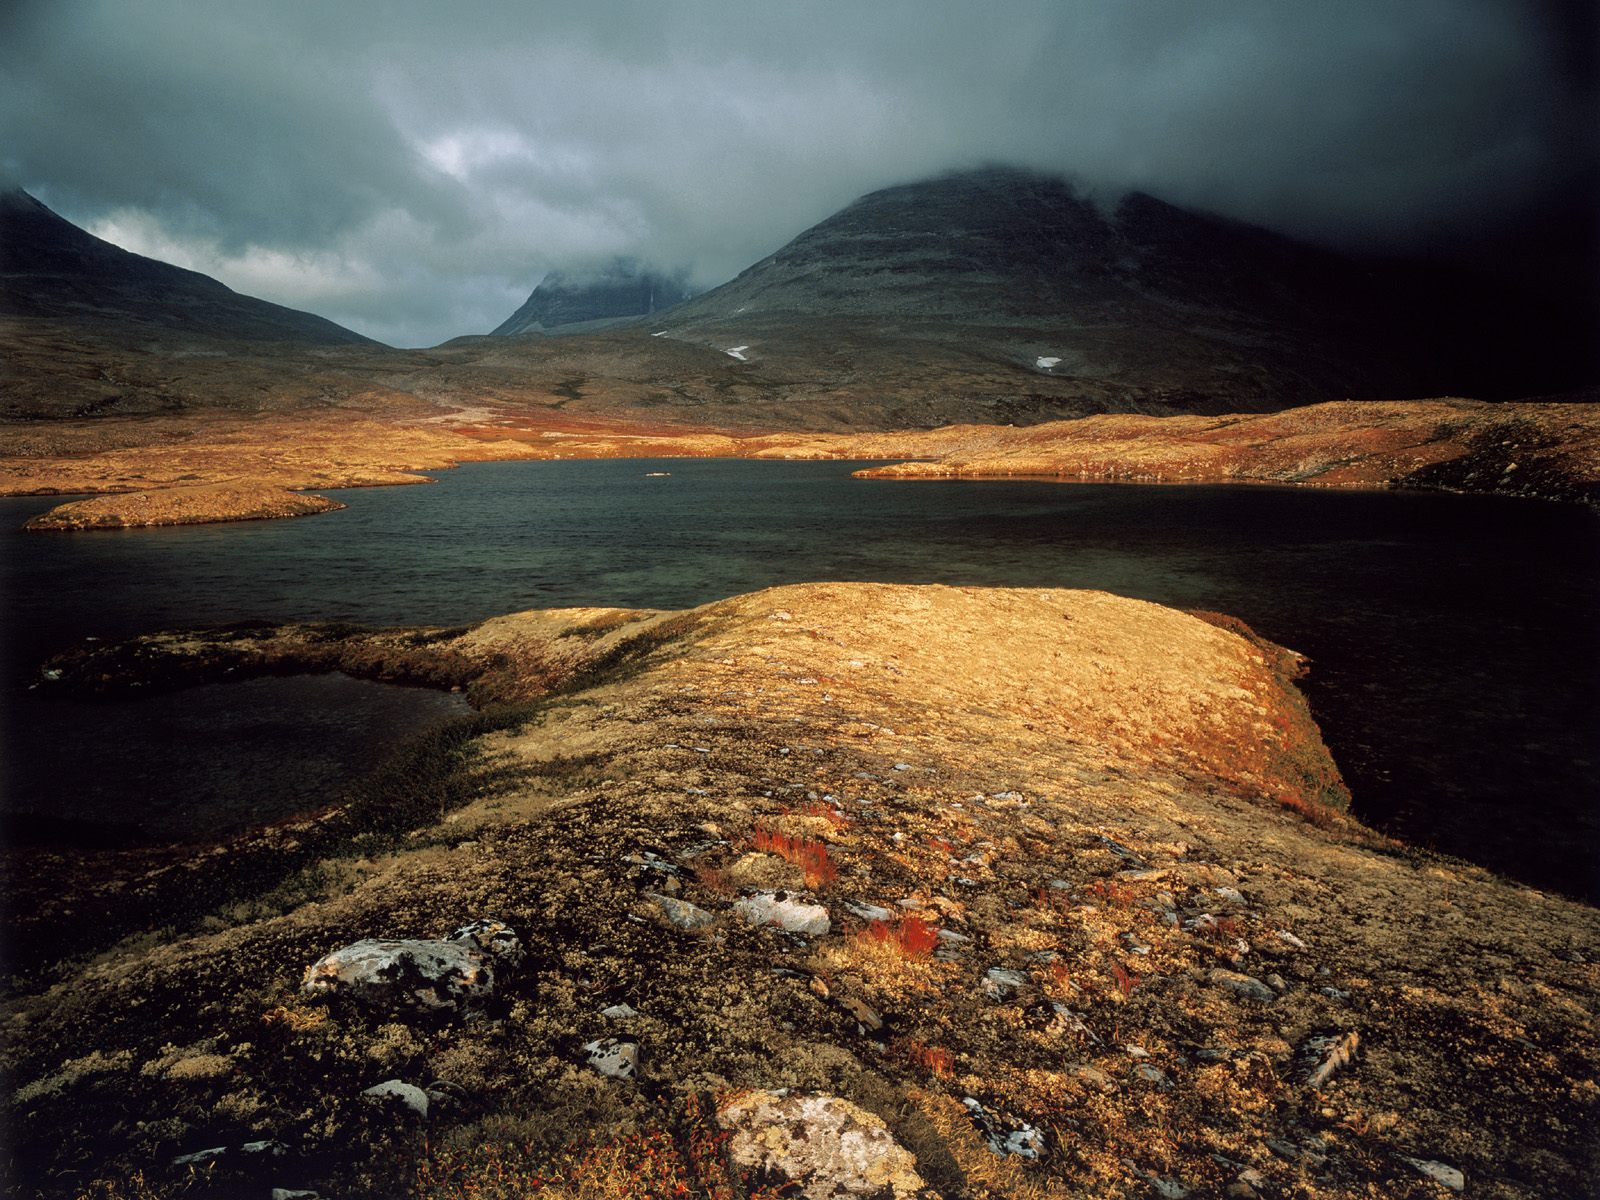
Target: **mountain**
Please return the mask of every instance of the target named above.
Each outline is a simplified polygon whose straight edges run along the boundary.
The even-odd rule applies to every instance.
[[[372,365],[397,353],[325,318],[239,294],[211,277],[121,249],[68,222],[23,191],[9,191],[0,198],[0,421],[212,411],[256,411],[351,403],[351,397],[371,396],[370,407],[394,408],[393,400],[373,389]]]
[[[1098,204],[1059,179],[1011,169],[985,169],[884,189],[864,196],[724,284],[667,313],[651,328],[731,349],[748,361],[787,357],[784,343],[834,328],[846,345],[879,338],[904,349],[908,341],[998,360],[1035,379],[1073,380],[1089,407],[1214,411],[1280,408],[1309,401],[1454,393],[1502,398],[1572,385],[1580,336],[1557,308],[1434,266],[1357,258],[1302,244],[1262,229],[1183,209],[1135,191],[1111,205]]]
[[[690,298],[686,272],[669,275],[643,267],[635,260],[620,258],[591,271],[554,271],[548,274],[512,316],[491,332],[495,337],[578,327],[597,328],[596,323],[652,314]]]
[[[370,344],[370,340],[321,317],[236,293],[211,277],[123,250],[71,224],[23,191],[0,194],[0,316],[121,326],[144,337],[156,333],[208,340],[294,342],[315,345]]]

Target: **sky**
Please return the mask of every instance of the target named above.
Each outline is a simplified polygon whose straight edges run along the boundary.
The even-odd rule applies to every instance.
[[[239,291],[312,311],[393,345],[422,346],[498,326],[550,268],[580,269],[622,255],[690,273],[701,287],[722,282],[864,192],[950,170],[1001,162],[1065,175],[1106,197],[1134,188],[1334,247],[1370,252],[1513,258],[1561,205],[1586,207],[1596,181],[1595,7],[1584,0],[1019,0],[813,3],[802,0],[584,0],[580,3],[230,0],[12,0],[0,7],[0,186],[22,186],[67,218],[124,247],[214,275]]]

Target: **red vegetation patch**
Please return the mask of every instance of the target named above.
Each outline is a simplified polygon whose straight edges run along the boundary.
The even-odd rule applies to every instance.
[[[911,959],[922,959],[930,956],[938,941],[938,929],[917,916],[907,916],[896,927],[882,921],[873,921],[861,935],[880,944],[892,947],[904,957]]]
[[[808,887],[819,888],[836,880],[838,873],[836,865],[830,859],[826,845],[822,842],[788,835],[758,826],[752,835],[751,844],[756,850],[776,854],[802,869]]]
[[[948,1049],[930,1046],[918,1040],[909,1039],[900,1044],[901,1051],[910,1062],[937,1077],[944,1078],[950,1077],[954,1070],[954,1057]]]

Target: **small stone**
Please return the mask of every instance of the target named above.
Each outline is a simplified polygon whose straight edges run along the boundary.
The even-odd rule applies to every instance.
[[[751,925],[772,925],[789,932],[814,936],[824,936],[831,930],[831,922],[826,908],[818,904],[806,902],[781,891],[777,892],[759,892],[741,899],[734,904],[735,911]]]
[[[587,1064],[598,1073],[612,1078],[631,1079],[636,1076],[639,1057],[638,1043],[630,1039],[608,1037],[584,1044],[583,1049],[588,1053]]]
[[[1029,986],[1029,978],[1024,972],[1007,968],[991,968],[986,972],[983,984],[983,990],[986,996],[995,1001],[1004,1001],[1024,990]]]
[[[275,1187],[270,1190],[269,1200],[321,1200],[320,1193],[313,1190]]]
[[[987,1108],[975,1098],[966,1097],[962,1100],[971,1118],[983,1134],[992,1152],[1001,1157],[1017,1157],[1032,1161],[1040,1160],[1045,1151],[1044,1135],[1032,1126]]]
[[[845,900],[840,902],[842,907],[848,912],[862,920],[873,921],[888,921],[892,914],[889,910],[880,906],[854,900]]]
[[[896,771],[905,771],[911,769],[911,765],[903,762],[898,762],[894,764],[892,769]]]
[[[623,1020],[639,1016],[638,1011],[628,1004],[620,1003],[601,1010],[599,1014],[609,1020]]]
[[[1241,996],[1266,1003],[1275,999],[1276,995],[1270,987],[1255,978],[1237,972],[1216,968],[1209,973],[1208,978],[1212,985],[1226,988]]]
[[[218,1146],[197,1151],[174,1157],[170,1163],[175,1166],[205,1163],[223,1157],[229,1149],[225,1146]]]
[[[379,1103],[398,1102],[424,1120],[428,1118],[429,1102],[427,1094],[419,1087],[395,1079],[391,1079],[364,1090],[361,1095],[370,1102]]]
[[[1171,1080],[1164,1071],[1154,1065],[1146,1063],[1139,1063],[1135,1069],[1137,1075],[1142,1079],[1153,1084],[1161,1090],[1171,1090],[1173,1085]]]
[[[1064,1069],[1067,1074],[1103,1093],[1111,1093],[1117,1090],[1116,1085],[1105,1072],[1088,1064],[1075,1063],[1066,1065]]]
[[[715,917],[709,912],[689,902],[660,893],[647,891],[645,897],[655,902],[661,909],[664,916],[674,925],[681,929],[690,930],[705,928],[715,923]]]
[[[1305,951],[1307,947],[1306,943],[1294,934],[1284,930],[1277,930],[1274,936],[1281,942],[1296,951]]]
[[[876,1033],[882,1030],[884,1023],[881,1017],[865,1002],[853,996],[840,996],[837,1001],[840,1007],[857,1022],[858,1032],[864,1034]]]
[[[1464,1174],[1460,1170],[1434,1160],[1422,1160],[1402,1155],[1402,1160],[1418,1172],[1453,1191],[1463,1191],[1465,1182]]]
[[[1246,903],[1245,897],[1236,889],[1229,887],[1216,887],[1213,892],[1229,903],[1241,905]]]

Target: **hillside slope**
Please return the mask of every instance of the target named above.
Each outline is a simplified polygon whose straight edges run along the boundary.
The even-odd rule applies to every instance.
[[[75,1195],[90,1179],[176,1181],[175,1155],[229,1146],[190,1195],[315,1186],[332,1195],[523,1196],[542,1178],[551,1195],[744,1197],[782,1178],[734,1168],[718,1149],[744,1106],[785,1088],[854,1105],[906,1200],[919,1181],[943,1198],[1210,1195],[1422,1200],[1443,1194],[1423,1169],[1464,1173],[1469,1194],[1511,1200],[1591,1194],[1600,1048],[1600,920],[1595,911],[1384,840],[1339,815],[1340,779],[1293,685],[1298,658],[1229,623],[1095,592],[816,584],[767,590],[676,614],[598,609],[521,613],[459,631],[252,627],[89,649],[56,665],[91,691],[306,668],[464,688],[487,712],[454,740],[435,741],[352,804],[218,847],[23,875],[49,884],[19,899],[21,945],[47,948],[167,924],[20,992],[8,1005],[7,1067],[20,1084],[9,1143],[23,1160],[11,1194]],[[391,993],[306,995],[301,978],[322,955],[363,938],[437,938],[479,917],[506,922],[521,941],[472,1008],[417,1012]],[[791,1112],[765,1142],[815,1196],[876,1194],[868,1181],[845,1191],[795,1165],[826,1128]],[[393,1080],[430,1091],[426,1121],[365,1101],[362,1090]],[[276,1156],[237,1151],[261,1140],[282,1146]]]

